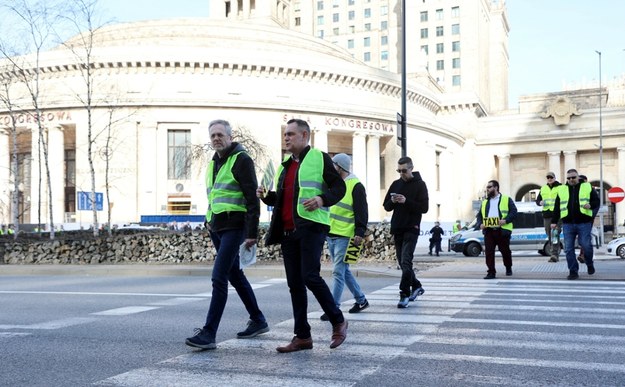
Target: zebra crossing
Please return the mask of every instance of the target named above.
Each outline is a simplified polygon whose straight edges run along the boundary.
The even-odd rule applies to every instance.
[[[350,323],[346,342],[336,350],[329,349],[331,330],[329,323],[320,321],[321,311],[310,311],[309,316],[314,344],[314,349],[287,354],[276,353],[275,348],[291,340],[293,323],[290,319],[273,325],[268,333],[250,340],[233,339],[218,343],[218,350],[187,353],[144,368],[137,369],[99,381],[99,386],[223,386],[405,386],[410,385],[441,386],[506,385],[510,386],[579,385],[619,386],[625,384],[625,283],[591,281],[495,280],[451,279],[439,278],[423,280],[426,293],[406,309],[397,309],[397,283],[366,295],[372,307],[358,314],[345,314]],[[351,306],[352,300],[341,305],[345,311]]]

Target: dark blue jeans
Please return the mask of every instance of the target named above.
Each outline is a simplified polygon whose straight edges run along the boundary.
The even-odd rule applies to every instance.
[[[300,229],[294,233],[284,238],[281,244],[287,281],[291,297],[294,320],[294,333],[299,339],[311,338],[311,328],[307,320],[307,288],[311,291],[333,325],[345,321],[342,312],[336,305],[333,297],[325,281],[320,275],[320,259],[326,236],[324,232],[308,229]]]
[[[402,232],[394,234],[394,238],[396,253],[396,257],[399,265],[402,271],[402,275],[399,287],[400,293],[400,297],[409,297],[411,294],[411,288],[413,290],[422,286],[419,280],[417,279],[413,269],[413,259],[414,253],[418,239],[418,233],[412,232]]]
[[[256,322],[266,322],[265,318],[258,306],[253,290],[244,273],[240,268],[239,261],[239,247],[244,240],[244,230],[241,229],[216,232],[211,232],[211,238],[217,252],[212,273],[212,296],[206,320],[205,328],[214,334],[216,333],[227,301],[228,293],[228,281],[232,284],[250,316],[250,319]]]
[[[578,261],[577,261],[575,253],[575,239],[577,236],[580,247],[583,249],[584,253],[585,262],[587,266],[593,266],[593,257],[594,253],[591,239],[592,227],[592,223],[582,223],[578,224],[572,223],[563,223],[564,241],[564,247],[569,271],[577,273],[579,269]]]

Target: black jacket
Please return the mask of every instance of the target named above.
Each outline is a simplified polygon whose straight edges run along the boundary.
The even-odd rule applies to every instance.
[[[256,195],[256,190],[258,185],[253,161],[240,143],[233,142],[223,158],[220,158],[216,151],[213,157],[213,161],[215,162],[213,182],[217,173],[231,155],[238,152],[242,152],[237,158],[232,168],[233,175],[239,184],[243,193],[246,203],[247,212],[235,211],[231,211],[213,214],[210,224],[211,230],[216,232],[220,231],[245,228],[246,230],[246,238],[252,239],[256,239],[258,235],[258,228],[260,212],[260,202]]]
[[[297,213],[297,202],[299,194],[299,181],[296,174],[293,202],[289,204],[283,203],[283,192],[284,180],[288,166],[292,162],[292,158],[289,158],[282,163],[283,167],[281,174],[278,178],[277,191],[269,191],[262,200],[266,204],[274,207],[269,229],[266,236],[266,245],[282,243],[284,226],[283,228],[281,212],[284,205],[291,205],[293,209],[293,214],[296,230],[299,232],[305,232],[310,228],[312,232],[322,232],[327,233],[329,230],[329,226],[318,223],[299,217]],[[323,164],[319,170],[322,174],[322,178],[325,184],[325,191],[320,196],[323,202],[323,206],[328,207],[333,205],[339,202],[345,194],[346,188],[344,181],[335,169],[331,158],[327,153],[323,152]],[[302,162],[310,149],[308,145],[300,154],[300,162]]]
[[[419,232],[420,223],[422,218],[422,214],[427,212],[429,208],[429,199],[427,187],[425,183],[422,179],[419,172],[413,172],[413,178],[407,181],[400,179],[394,181],[391,185],[385,196],[383,204],[384,209],[389,212],[393,211],[391,222],[391,234],[397,234],[409,231]],[[392,203],[390,193],[395,193],[400,194],[406,197],[406,203]]]
[[[444,234],[444,230],[439,226],[435,226],[430,230],[431,240],[436,242],[442,240],[442,235]]]
[[[579,203],[579,193],[582,183],[572,186],[567,184],[559,189],[569,189],[569,198],[567,207],[568,209],[568,215],[560,220],[564,223],[573,223],[577,224],[582,223],[592,223],[594,220],[594,216],[588,216],[581,213]],[[596,189],[591,189],[590,194],[590,199],[589,203],[593,214],[596,214],[600,204],[600,199]],[[558,194],[555,202],[554,213],[552,219],[552,224],[557,224],[560,219],[561,214],[560,207],[560,198]]]

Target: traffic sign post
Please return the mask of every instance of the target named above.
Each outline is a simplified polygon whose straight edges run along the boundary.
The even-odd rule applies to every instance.
[[[77,206],[79,211],[86,210],[84,211],[93,210],[93,203],[91,199],[91,192],[77,191]],[[103,211],[103,193],[99,192],[95,192],[95,205],[97,211]]]
[[[622,188],[618,187],[612,187],[612,188],[608,190],[607,196],[610,201],[611,202],[616,204],[624,200],[625,198],[625,192]]]

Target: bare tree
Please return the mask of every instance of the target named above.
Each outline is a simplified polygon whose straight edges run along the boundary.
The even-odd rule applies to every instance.
[[[239,143],[244,147],[246,151],[255,162],[255,167],[258,176],[264,171],[264,166],[271,158],[268,147],[258,142],[250,130],[243,126],[233,128],[233,140]],[[214,152],[209,142],[208,144],[191,144],[191,157],[187,159],[188,166],[186,167],[190,168],[190,163],[194,162],[200,165],[207,165],[211,158]]]
[[[12,142],[10,169],[10,175],[12,179],[13,186],[11,192],[11,218],[14,229],[14,238],[17,238],[19,231],[19,215],[18,210],[19,202],[19,164],[17,139],[17,129],[16,108],[11,96],[11,85],[15,80],[11,73],[13,73],[11,63],[5,68],[1,68],[0,73],[0,82],[2,88],[0,92],[0,101],[5,107],[8,113],[10,120],[10,126],[7,128],[11,136]]]
[[[55,24],[54,20],[58,19],[58,6],[52,1],[41,1],[34,4],[26,0],[14,0],[7,4],[1,5],[6,9],[25,27],[28,40],[23,42],[25,45],[23,53],[30,53],[29,57],[17,57],[15,52],[9,52],[6,45],[0,44],[1,53],[16,69],[11,73],[19,78],[21,83],[26,86],[31,100],[31,107],[25,112],[33,116],[38,130],[38,145],[37,149],[38,155],[38,206],[37,211],[38,217],[37,222],[41,231],[42,168],[45,168],[46,183],[48,196],[48,205],[50,232],[50,240],[55,237],[51,180],[50,175],[50,168],[48,160],[48,144],[45,129],[41,120],[42,115],[41,102],[42,97],[40,87],[41,73],[40,62],[41,54],[52,42],[53,35],[51,26]],[[42,167],[41,159],[42,153],[44,162]]]
[[[94,163],[94,145],[98,136],[94,129],[94,122],[93,113],[96,106],[94,102],[95,71],[93,51],[95,35],[101,26],[96,25],[95,17],[98,0],[73,0],[70,4],[65,20],[72,26],[77,35],[62,44],[72,52],[79,63],[78,67],[82,77],[84,89],[75,91],[74,96],[83,106],[87,113],[87,155],[91,180],[90,201],[92,205],[93,223],[93,235],[98,236],[98,218],[96,202],[96,177]]]

